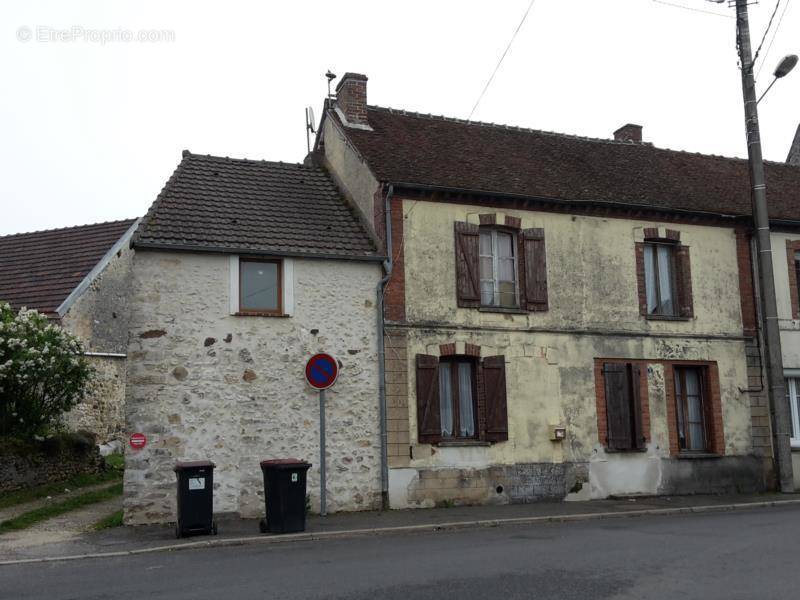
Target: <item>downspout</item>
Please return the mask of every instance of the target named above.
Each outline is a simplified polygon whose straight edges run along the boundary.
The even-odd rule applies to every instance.
[[[388,453],[387,413],[386,388],[384,322],[384,296],[385,288],[391,276],[393,263],[392,254],[392,236],[390,202],[393,192],[393,187],[390,183],[385,198],[385,206],[384,210],[386,249],[387,257],[383,264],[385,274],[378,284],[377,289],[377,314],[379,377],[379,411],[380,433],[380,469],[382,510],[387,510],[389,506]]]

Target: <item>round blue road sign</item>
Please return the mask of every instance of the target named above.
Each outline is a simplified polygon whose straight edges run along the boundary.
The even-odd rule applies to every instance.
[[[309,384],[316,389],[322,390],[331,387],[335,382],[338,376],[339,367],[335,358],[328,354],[324,353],[317,353],[308,360],[305,371],[306,378]]]

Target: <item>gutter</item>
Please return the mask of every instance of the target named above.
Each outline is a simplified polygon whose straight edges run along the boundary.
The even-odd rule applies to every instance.
[[[390,202],[394,189],[390,183],[385,197],[384,206],[384,211],[386,238],[386,249],[387,257],[383,264],[385,275],[379,282],[376,289],[377,301],[377,315],[379,374],[379,413],[380,435],[380,461],[381,501],[383,510],[389,510],[388,475],[388,443],[387,420],[386,382],[385,359],[385,339],[384,300],[385,288],[392,274],[393,263],[392,252],[392,236]]]

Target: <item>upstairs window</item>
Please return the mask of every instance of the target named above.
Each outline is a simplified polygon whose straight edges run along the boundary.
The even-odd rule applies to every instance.
[[[800,252],[796,252],[794,258],[795,279],[797,296],[800,297]]]
[[[482,220],[493,224],[479,225],[463,222],[455,222],[456,296],[458,306],[463,307],[502,311],[507,310],[548,311],[547,270],[544,230],[539,228],[520,229],[518,218],[512,219],[506,218],[504,226],[494,225],[490,215],[480,215]]]
[[[281,260],[255,260],[241,258],[240,263],[240,306],[239,311],[243,313],[273,313],[278,314],[282,313],[281,300]]]
[[[636,264],[640,314],[648,318],[656,319],[663,318],[690,318],[694,316],[689,247],[680,243],[680,232],[668,229],[662,234],[655,228],[645,228],[644,242],[636,243]]]
[[[481,305],[508,308],[518,308],[517,269],[516,236],[512,233],[493,229],[481,229],[480,234],[480,277]]]
[[[647,315],[677,316],[677,301],[675,273],[674,245],[668,244],[644,243],[644,265],[646,288]]]

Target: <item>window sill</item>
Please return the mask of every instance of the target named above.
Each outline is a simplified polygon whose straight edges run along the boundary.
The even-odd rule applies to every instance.
[[[722,455],[716,453],[700,452],[680,452],[673,457],[680,459],[692,460],[693,459],[715,459],[722,458]]]
[[[791,450],[794,452],[800,452],[800,440],[791,440],[790,445],[791,443]]]
[[[237,312],[232,316],[247,317],[262,317],[283,318],[287,318],[292,315],[282,313],[260,312],[254,311],[252,312]]]
[[[486,306],[482,306],[478,308],[479,312],[495,313],[512,314],[516,314],[525,315],[530,312],[519,308],[510,308],[498,307]]]
[[[642,448],[620,449],[614,449],[604,448],[606,454],[641,454],[647,452],[647,448]]]
[[[449,440],[447,441],[441,441],[434,444],[435,446],[440,447],[487,447],[491,446],[491,442],[478,440]]]
[[[692,317],[673,316],[665,315],[645,315],[645,320],[664,321],[685,321],[687,322],[692,320]]]

